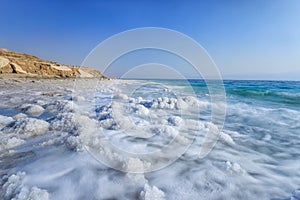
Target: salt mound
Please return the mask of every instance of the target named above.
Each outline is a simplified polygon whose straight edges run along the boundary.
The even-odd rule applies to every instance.
[[[10,117],[0,115],[0,129],[6,126],[10,123],[14,121],[14,119]]]
[[[65,113],[70,112],[74,112],[75,109],[77,109],[76,103],[75,105],[73,101],[60,100],[56,100],[58,101],[55,101],[46,105],[45,105],[47,110],[53,113],[54,114]]]
[[[72,150],[77,152],[81,152],[84,151],[84,147],[79,137],[80,136],[74,136],[72,135],[68,137],[66,141],[66,143],[67,147],[68,147]]]
[[[47,191],[39,188],[38,187],[35,187],[31,188],[30,192],[27,190],[25,189],[25,192],[24,190],[20,191],[24,193],[23,194],[21,193],[23,198],[20,198],[20,194],[18,197],[19,200],[47,200],[49,199],[49,195]],[[25,196],[27,192],[28,196],[27,194],[27,196]],[[27,191],[28,191],[30,193],[28,194]]]
[[[16,120],[22,118],[27,118],[27,115],[23,113],[19,113],[19,114],[14,115],[12,118]]]
[[[93,140],[94,143],[93,136],[94,136],[100,132],[98,131],[102,131],[102,128],[98,126],[98,121],[92,119],[87,116],[78,114],[79,113],[61,113],[55,119],[51,121],[50,130],[58,132],[64,135],[65,136],[69,135],[68,136],[67,138],[62,140],[66,145],[69,148],[74,151],[76,151],[80,152],[85,150],[84,145],[83,147],[83,142],[88,143],[87,141]],[[49,144],[55,143],[57,141],[49,141]],[[43,143],[42,145],[47,145],[47,143]]]
[[[43,120],[32,118],[21,118],[14,121],[14,123],[10,126],[6,127],[2,129],[3,132],[8,133],[20,134],[20,137],[23,138],[29,138],[34,136],[43,134],[47,132],[49,127],[49,123]]]
[[[79,102],[85,101],[85,97],[81,96],[76,96],[72,98],[74,99],[72,100]]]
[[[139,104],[135,106],[136,110],[136,114],[140,116],[147,116],[149,114],[149,110],[144,106]]]
[[[16,137],[12,137],[8,136],[9,137],[1,137],[0,142],[0,151],[2,150],[9,149],[15,147],[24,143],[25,141]]]
[[[141,199],[144,200],[163,200],[165,199],[165,195],[164,192],[159,189],[155,186],[152,186],[152,187],[146,183],[144,187],[144,189],[140,194]]]
[[[116,102],[113,102],[95,109],[97,116],[97,117],[100,122],[100,124],[103,128],[111,130],[126,129],[134,129],[134,126],[131,120],[127,115],[122,104],[120,104]],[[143,111],[147,112],[144,110],[143,110]]]
[[[3,184],[1,197],[5,200],[11,200],[9,199],[18,200],[47,200],[49,199],[49,195],[47,191],[34,186],[29,190],[23,183],[26,173],[24,172],[19,172],[16,174],[12,174],[9,178],[5,177],[1,180],[3,181],[7,178],[6,182]]]
[[[176,108],[176,109],[178,108],[178,104],[177,99],[173,98],[164,97],[160,97],[158,98],[153,100],[153,103],[151,107],[153,108],[164,109],[171,109],[171,110]]]
[[[77,134],[76,133],[78,129],[78,128],[76,125],[77,119],[76,121],[77,115],[78,114],[72,113],[62,113],[58,115],[57,116],[51,123],[50,129],[53,130],[57,131],[61,131],[73,134]]]
[[[171,125],[176,126],[180,126],[182,122],[182,118],[178,116],[172,116],[168,118],[168,123]]]
[[[12,174],[9,178],[8,176],[7,180],[4,184],[2,188],[2,194],[1,196],[5,199],[11,199],[17,195],[20,191],[21,189],[22,181],[25,175],[25,172],[19,172],[16,174]],[[5,177],[2,178],[2,179],[3,180]]]
[[[35,116],[39,116],[40,115],[44,112],[44,108],[39,105],[29,105],[27,106],[21,110],[27,114]]]

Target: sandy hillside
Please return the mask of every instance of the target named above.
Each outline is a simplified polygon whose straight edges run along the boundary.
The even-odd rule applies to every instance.
[[[56,62],[44,60],[32,55],[21,53],[14,52],[6,49],[0,48],[0,76],[34,77],[49,78],[53,77],[72,78],[78,77],[89,78],[105,78],[100,71],[86,67],[77,66],[61,64]]]

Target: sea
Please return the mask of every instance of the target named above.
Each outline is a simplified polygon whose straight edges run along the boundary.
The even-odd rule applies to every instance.
[[[225,199],[300,200],[300,81],[236,80],[213,81],[197,80],[120,80],[76,79],[50,80],[32,79],[0,79],[0,199],[6,200],[15,199],[21,200],[30,199],[63,199],[117,199],[174,200]]]

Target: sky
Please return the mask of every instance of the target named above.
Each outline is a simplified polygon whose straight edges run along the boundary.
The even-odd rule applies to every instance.
[[[142,0],[111,0],[83,1],[51,0],[47,1],[33,0],[0,0],[1,9],[0,16],[0,47],[9,49],[14,51],[32,54],[44,59],[61,62],[67,64],[80,65],[92,49],[96,47],[99,43],[115,34],[131,29],[145,27],[162,27],[178,31],[194,39],[206,50],[218,67],[224,79],[267,79],[300,80],[300,0],[294,0],[209,0],[192,1]]]

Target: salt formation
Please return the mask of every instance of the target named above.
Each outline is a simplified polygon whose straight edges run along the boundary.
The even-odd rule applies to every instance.
[[[155,186],[152,186],[152,187],[148,184],[146,183],[144,187],[144,189],[140,194],[141,200],[165,200],[165,196],[164,192],[159,189]]]
[[[0,196],[4,199],[19,200],[47,200],[49,199],[49,195],[47,191],[43,189],[41,189],[35,186],[30,188],[23,184],[26,173],[24,172],[19,172],[17,173],[12,175],[8,177],[6,182],[5,182],[0,190],[1,191],[5,191],[3,193],[1,192]]]
[[[14,119],[10,117],[0,115],[0,129],[4,127],[14,121]]]
[[[81,96],[75,96],[73,99],[74,101],[81,102],[86,100],[85,97]]]
[[[2,131],[7,134],[11,134],[18,135],[20,138],[25,139],[35,136],[39,135],[44,134],[48,131],[49,127],[50,124],[47,122],[43,120],[32,118],[20,118],[11,123],[10,125],[3,128]]]
[[[22,111],[26,113],[27,114],[35,116],[39,116],[40,115],[44,112],[44,108],[39,105],[27,105],[23,107],[21,107]]]

